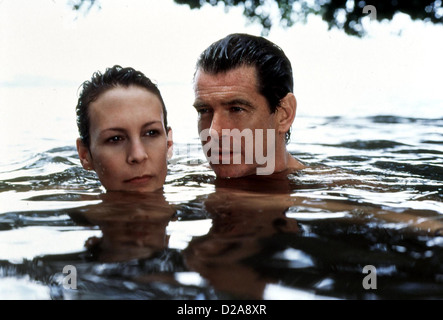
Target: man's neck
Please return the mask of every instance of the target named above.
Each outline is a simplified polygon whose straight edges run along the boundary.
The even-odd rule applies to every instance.
[[[292,172],[298,170],[300,170],[306,168],[306,166],[298,160],[291,155],[285,148],[285,149],[281,151],[281,156],[276,156],[275,168],[274,173],[276,173],[286,171]]]
[[[301,170],[305,168],[306,168],[306,166],[298,160],[292,156],[289,152],[286,152],[286,169],[289,170]]]

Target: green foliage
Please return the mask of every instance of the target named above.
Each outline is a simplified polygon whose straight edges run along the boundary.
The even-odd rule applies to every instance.
[[[68,2],[69,6],[71,6],[73,10],[79,11],[83,10],[88,11],[93,7],[95,6],[99,6],[98,1],[94,0],[69,0]]]
[[[245,18],[252,22],[258,23],[263,27],[262,32],[264,36],[269,32],[273,25],[274,20],[279,19],[278,23],[284,27],[289,27],[298,22],[305,22],[310,13],[320,16],[327,22],[330,29],[335,27],[342,30],[350,35],[363,36],[365,32],[362,23],[362,19],[374,18],[378,21],[387,20],[392,20],[395,14],[402,13],[409,15],[414,20],[422,20],[438,24],[443,23],[443,13],[442,0],[347,0],[223,0],[174,0],[176,4],[188,5],[190,9],[199,9],[205,5],[217,6],[222,3],[228,11],[232,7],[242,6]],[[97,4],[97,0],[70,0],[70,4],[75,11],[86,7],[86,11]],[[271,5],[277,6],[279,17],[271,19]],[[368,10],[368,6],[373,6],[374,10]]]
[[[273,25],[270,16],[269,4],[276,4],[280,15],[278,22],[285,27],[289,27],[298,22],[305,22],[308,15],[313,14],[321,16],[323,20],[328,23],[329,28],[335,27],[344,31],[350,35],[361,36],[365,34],[362,24],[362,18],[374,18],[379,21],[386,20],[391,20],[396,13],[403,13],[408,15],[414,20],[420,20],[429,21],[433,23],[443,23],[443,9],[441,0],[371,0],[367,1],[361,0],[273,0],[173,0],[178,4],[187,4],[192,9],[198,9],[207,4],[214,6],[222,3],[227,8],[235,6],[242,6],[244,9],[244,15],[251,21],[258,21],[263,27],[263,34],[267,34]],[[368,16],[371,11],[363,10],[368,4],[375,7],[375,15]]]

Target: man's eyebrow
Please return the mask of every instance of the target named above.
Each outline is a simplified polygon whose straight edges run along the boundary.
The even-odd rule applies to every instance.
[[[222,105],[232,106],[239,105],[245,106],[251,108],[255,108],[253,104],[250,102],[244,99],[242,99],[238,98],[240,99],[235,99],[227,101],[222,103]]]
[[[252,103],[247,100],[239,98],[234,99],[221,102],[221,105],[226,106],[236,106],[241,105],[239,106],[244,106],[255,109],[255,107]],[[201,108],[205,108],[211,106],[207,103],[202,101],[196,100],[193,104],[194,108],[198,109]]]
[[[208,105],[205,103],[200,101],[196,101],[193,103],[193,107],[197,109],[198,108],[205,107]]]

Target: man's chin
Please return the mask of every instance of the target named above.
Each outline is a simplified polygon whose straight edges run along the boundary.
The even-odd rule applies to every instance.
[[[230,165],[217,164],[219,165],[212,164],[211,167],[215,174],[216,174],[217,178],[227,179],[232,178],[237,178],[249,176],[256,175],[256,169],[257,168],[243,165],[228,164]]]

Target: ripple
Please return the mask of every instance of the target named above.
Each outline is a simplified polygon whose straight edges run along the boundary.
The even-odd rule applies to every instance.
[[[423,178],[432,179],[443,181],[443,166],[439,165],[426,164],[420,163],[416,164],[410,163],[390,161],[376,161],[374,164],[376,167],[397,172],[400,172],[413,175],[418,176]]]
[[[401,146],[405,146],[406,144],[401,143],[390,140],[353,140],[355,141],[344,142],[334,146],[339,147],[361,150],[371,150],[386,149],[390,149],[395,148]]]

